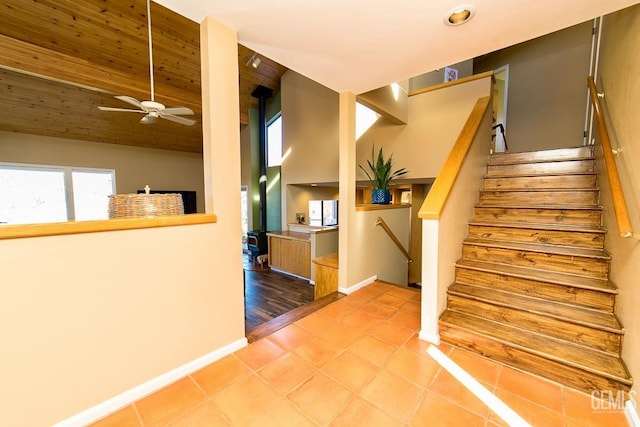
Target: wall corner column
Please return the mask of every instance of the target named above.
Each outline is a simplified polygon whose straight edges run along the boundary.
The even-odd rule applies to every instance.
[[[349,273],[349,260],[357,254],[350,254],[350,249],[354,247],[350,242],[357,237],[355,226],[355,187],[356,165],[356,147],[355,130],[356,120],[355,111],[356,97],[354,93],[342,91],[339,95],[339,130],[338,134],[339,140],[339,216],[340,220],[339,235],[339,263],[338,286],[345,289],[351,285]]]

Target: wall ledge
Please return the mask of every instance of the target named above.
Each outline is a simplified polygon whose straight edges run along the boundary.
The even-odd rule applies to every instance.
[[[55,223],[12,225],[0,225],[0,240],[7,239],[34,237],[39,237],[74,234],[127,230],[162,227],[216,223],[217,221],[217,216],[213,214],[190,214],[186,215],[180,215],[145,218],[128,218],[92,221],[75,221]]]
[[[405,208],[409,208],[413,205],[404,203],[406,204],[356,204],[356,211],[366,211],[381,210],[396,209]]]

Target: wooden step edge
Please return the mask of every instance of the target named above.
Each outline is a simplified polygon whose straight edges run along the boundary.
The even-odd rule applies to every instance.
[[[465,292],[456,288],[452,289],[453,285],[448,288],[447,293],[459,297],[471,299],[493,305],[509,308],[542,316],[568,323],[582,326],[622,336],[625,336],[625,331],[616,315],[610,312],[582,307],[577,305],[548,300],[541,298],[507,292],[502,290],[496,290],[480,286],[457,283],[462,286],[482,288],[493,292],[497,298],[491,299]],[[535,303],[542,303],[565,307],[569,310],[575,311],[576,317],[567,317],[537,308],[526,307],[527,299]],[[590,312],[605,315],[612,318],[617,323],[618,327],[614,328],[607,325],[595,323],[588,320],[582,319],[578,316],[580,312]],[[509,299],[515,299],[517,303],[513,304],[507,302],[505,296],[510,296]],[[517,304],[522,301],[525,304]]]
[[[498,189],[480,189],[479,192],[482,193],[539,193],[543,192],[556,193],[564,192],[581,193],[589,193],[598,192],[601,190],[597,187],[589,187],[587,188],[520,188]]]
[[[506,346],[512,347],[524,352],[528,353],[569,366],[631,386],[633,381],[626,365],[620,356],[616,354],[605,353],[587,348],[555,338],[546,336],[520,328],[508,325],[502,324],[486,319],[464,313],[457,313],[460,315],[475,319],[474,324],[478,324],[487,323],[504,327],[519,332],[519,335],[524,336],[530,335],[535,336],[542,337],[549,342],[553,342],[555,347],[562,347],[575,349],[575,352],[566,352],[569,354],[577,354],[586,352],[599,354],[620,363],[620,367],[625,371],[625,377],[621,377],[613,373],[604,371],[595,366],[589,366],[578,361],[558,356],[542,350],[529,347],[504,339],[496,334],[489,334],[484,330],[472,329],[447,320],[445,316],[447,309],[438,320],[455,328],[463,329],[474,334],[480,335],[488,339],[496,341]],[[604,363],[597,366],[608,366],[609,364]]]
[[[543,177],[553,178],[567,176],[598,176],[600,172],[596,171],[580,171],[558,172],[548,171],[545,173],[540,173],[520,174],[512,175],[514,174],[496,175],[483,175],[483,179],[492,179],[515,178],[525,178],[529,177],[534,178],[545,178]],[[487,165],[490,166],[502,166],[500,165]]]
[[[497,240],[473,238],[467,238],[463,241],[463,245],[470,245],[523,251],[539,253],[545,253],[564,256],[568,256],[585,258],[598,259],[610,261],[611,257],[604,249],[596,249],[548,244],[510,241],[506,240]]]
[[[489,222],[473,220],[469,225],[477,226],[492,227],[514,228],[521,229],[528,229],[554,231],[605,234],[607,233],[607,229],[601,226],[595,227],[561,223],[537,223],[519,222],[521,223],[511,222],[495,221]]]
[[[488,272],[512,277],[564,286],[573,287],[587,290],[598,291],[614,295],[618,294],[617,287],[608,279],[604,279],[582,276],[569,273],[541,270],[529,267],[511,265],[480,260],[471,260],[460,258],[456,263],[456,268],[462,268],[470,270]],[[583,282],[601,282],[604,286],[592,286],[585,283],[576,283],[576,280]],[[540,277],[543,272],[545,277]]]
[[[476,208],[485,208],[508,209],[519,209],[542,210],[552,210],[571,211],[576,210],[580,211],[587,210],[599,211],[603,211],[603,207],[599,205],[596,206],[592,205],[569,205],[571,206],[563,205],[515,205],[491,204],[489,203],[483,204],[478,203],[473,206]]]
[[[550,159],[551,158],[543,159],[524,159],[520,160],[514,159],[498,163],[494,163],[491,157],[489,158],[488,165],[491,166],[506,166],[523,165],[532,164],[555,163],[565,162],[584,161],[595,160],[593,155],[579,155],[581,156],[576,156],[564,158]]]

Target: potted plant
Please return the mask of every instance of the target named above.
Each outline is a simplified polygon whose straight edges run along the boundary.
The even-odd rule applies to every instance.
[[[392,171],[393,162],[392,161],[393,154],[392,153],[386,161],[384,158],[382,146],[378,151],[377,158],[374,158],[375,146],[372,146],[371,159],[367,161],[371,174],[361,164],[357,165],[364,171],[371,183],[373,188],[372,193],[372,203],[377,204],[389,204],[391,196],[389,188],[389,181],[408,172],[405,168],[402,168]]]

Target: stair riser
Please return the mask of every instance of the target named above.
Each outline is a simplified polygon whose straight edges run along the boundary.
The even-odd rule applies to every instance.
[[[493,165],[500,164],[518,163],[539,162],[548,161],[571,160],[584,158],[592,156],[592,147],[584,146],[586,147],[581,147],[561,149],[533,152],[513,153],[495,154],[489,157],[489,164]]]
[[[594,189],[597,185],[597,175],[560,175],[558,176],[515,177],[509,178],[485,178],[483,184],[483,188],[487,190],[530,189]]]
[[[565,161],[542,163],[536,163],[509,165],[489,165],[487,168],[487,176],[520,176],[539,175],[562,174],[576,174],[593,172],[595,169],[595,160],[577,160],[575,161]]]
[[[480,246],[465,244],[463,246],[463,258],[476,259],[481,260],[548,270],[580,275],[590,277],[595,277],[604,279],[608,277],[609,263],[606,259],[593,258],[546,253],[542,253],[514,250],[505,248]]]
[[[512,223],[558,224],[576,225],[583,226],[600,226],[602,223],[602,212],[599,210],[579,210],[573,211],[569,210],[549,209],[528,209],[508,208],[486,207],[476,207],[474,211],[474,221],[500,221]]]
[[[507,241],[511,241],[552,244],[568,246],[575,246],[587,248],[600,249],[604,248],[604,234],[587,232],[573,231],[539,230],[534,229],[478,225],[469,225],[469,237]]]
[[[551,283],[504,275],[498,273],[460,268],[456,268],[456,282],[464,284],[473,285],[539,298],[548,299],[555,301],[608,312],[613,312],[615,303],[615,294]]]
[[[465,329],[456,327],[441,322],[439,330],[440,337],[443,342],[474,352],[490,359],[524,371],[529,372],[589,393],[595,390],[610,390],[614,393],[618,390],[629,391],[629,385],[593,373],[579,368],[548,359],[539,355],[530,353],[484,336],[473,333]]]
[[[617,354],[621,349],[622,336],[618,334],[581,325],[577,325],[567,321],[550,317],[520,309],[495,305],[458,295],[448,295],[448,309],[480,317],[497,322],[553,337],[601,351]]]
[[[575,207],[590,206],[597,207],[599,202],[599,193],[597,190],[575,191],[541,191],[508,191],[502,192],[486,191],[480,192],[479,205],[502,206],[555,206],[560,205],[568,207],[577,206]]]

